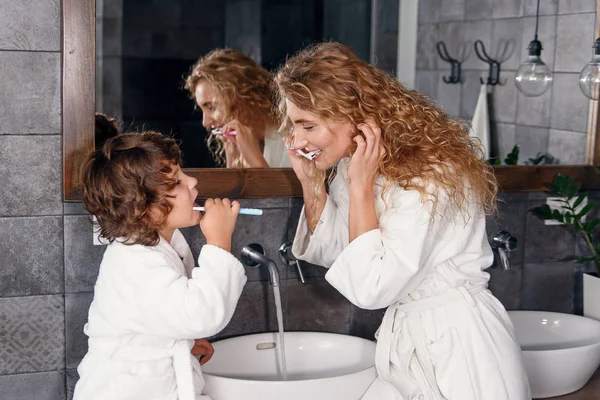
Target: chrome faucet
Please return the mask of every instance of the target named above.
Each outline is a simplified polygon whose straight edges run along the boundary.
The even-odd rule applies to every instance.
[[[504,270],[510,269],[509,256],[510,252],[517,248],[517,239],[510,234],[506,231],[499,231],[492,237],[491,247],[497,251],[499,255],[501,265]]]
[[[291,266],[296,266],[301,282],[305,284],[305,281],[302,270],[300,265],[300,261],[292,254],[292,243],[294,242],[288,240],[288,241],[283,242],[278,251],[280,256],[281,261],[286,265]]]
[[[272,286],[279,286],[279,274],[278,269],[276,264],[273,260],[269,258],[264,255],[264,250],[262,246],[258,244],[250,244],[243,247],[241,253],[241,258],[243,263],[250,267],[257,267],[260,265],[268,267],[270,282]]]

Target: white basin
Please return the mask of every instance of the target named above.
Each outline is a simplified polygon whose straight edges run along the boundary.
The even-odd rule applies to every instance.
[[[213,358],[202,368],[206,384],[204,392],[214,400],[307,400],[332,400],[339,399],[348,400],[359,399],[376,377],[376,370],[374,366],[375,350],[375,342],[356,337],[338,334],[314,332],[285,332],[286,359],[288,381],[282,381],[276,348],[257,350],[257,344],[277,343],[277,333],[266,333],[249,335],[222,340],[213,343],[215,351]]]
[[[531,387],[533,398],[544,398],[562,395],[579,390],[586,384],[600,364],[600,322],[589,318],[568,314],[540,311],[509,311],[508,313],[515,327],[517,340],[522,349],[527,373]]]

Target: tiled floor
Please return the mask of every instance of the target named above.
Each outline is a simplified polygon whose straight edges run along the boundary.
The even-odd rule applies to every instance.
[[[578,391],[564,396],[550,398],[547,400],[600,400],[600,368],[594,375],[588,383],[588,384]]]

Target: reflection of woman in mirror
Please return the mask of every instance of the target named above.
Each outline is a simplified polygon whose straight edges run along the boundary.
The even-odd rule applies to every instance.
[[[270,167],[290,167],[289,160],[282,140],[277,131],[278,125],[273,106],[272,75],[249,57],[236,50],[230,49],[216,49],[199,59],[186,79],[185,87],[190,93],[203,113],[203,125],[209,132],[208,142],[218,164],[225,165],[229,168],[249,167],[253,168]]]
[[[274,79],[281,95],[280,109],[285,117],[284,126],[293,136],[295,149],[319,153],[313,161],[297,156],[293,148],[289,152],[294,170],[302,184],[305,206],[301,214],[292,250],[297,258],[330,268],[324,278],[354,304],[363,309],[387,309],[377,335],[376,364],[378,377],[364,395],[363,400],[421,399],[434,400],[531,400],[528,382],[512,324],[503,306],[486,287],[491,275],[483,271],[493,263],[493,254],[487,239],[485,213],[494,211],[497,186],[491,167],[481,159],[479,150],[469,137],[467,125],[451,119],[425,96],[407,89],[394,78],[359,59],[348,47],[335,43],[325,43],[308,48],[286,62]],[[327,189],[324,172],[332,168],[336,172]]]

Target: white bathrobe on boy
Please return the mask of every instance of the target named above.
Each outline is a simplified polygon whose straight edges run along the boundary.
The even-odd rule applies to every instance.
[[[447,197],[438,192],[439,203],[433,224],[430,215],[431,203],[422,204],[419,191],[392,187],[381,200],[381,187],[375,193],[379,228],[362,234],[350,243],[348,229],[349,197],[346,180],[349,160],[344,158],[338,165],[338,172],[332,183],[324,210],[313,235],[309,230],[303,209],[293,245],[293,253],[300,259],[330,268],[324,278],[357,307],[368,309],[388,308],[377,334],[376,365],[378,376],[366,393],[357,393],[356,399],[377,400],[530,400],[531,396],[519,346],[516,342],[513,327],[503,306],[487,289],[489,274],[482,271],[493,263],[493,254],[487,240],[484,215],[478,205],[469,205],[470,218],[466,220],[459,211],[450,207]]]
[[[190,353],[194,340],[211,336],[222,330],[231,319],[246,280],[245,272],[240,262],[229,252],[212,245],[203,245],[198,262],[200,268],[195,268],[192,253],[183,235],[176,229],[170,244],[162,238],[156,246],[125,245],[116,241],[107,247],[101,264],[87,323],[83,329],[88,337],[89,350],[78,368],[80,379],[75,387],[74,400],[193,400],[210,398],[201,395],[204,384],[199,363]]]

